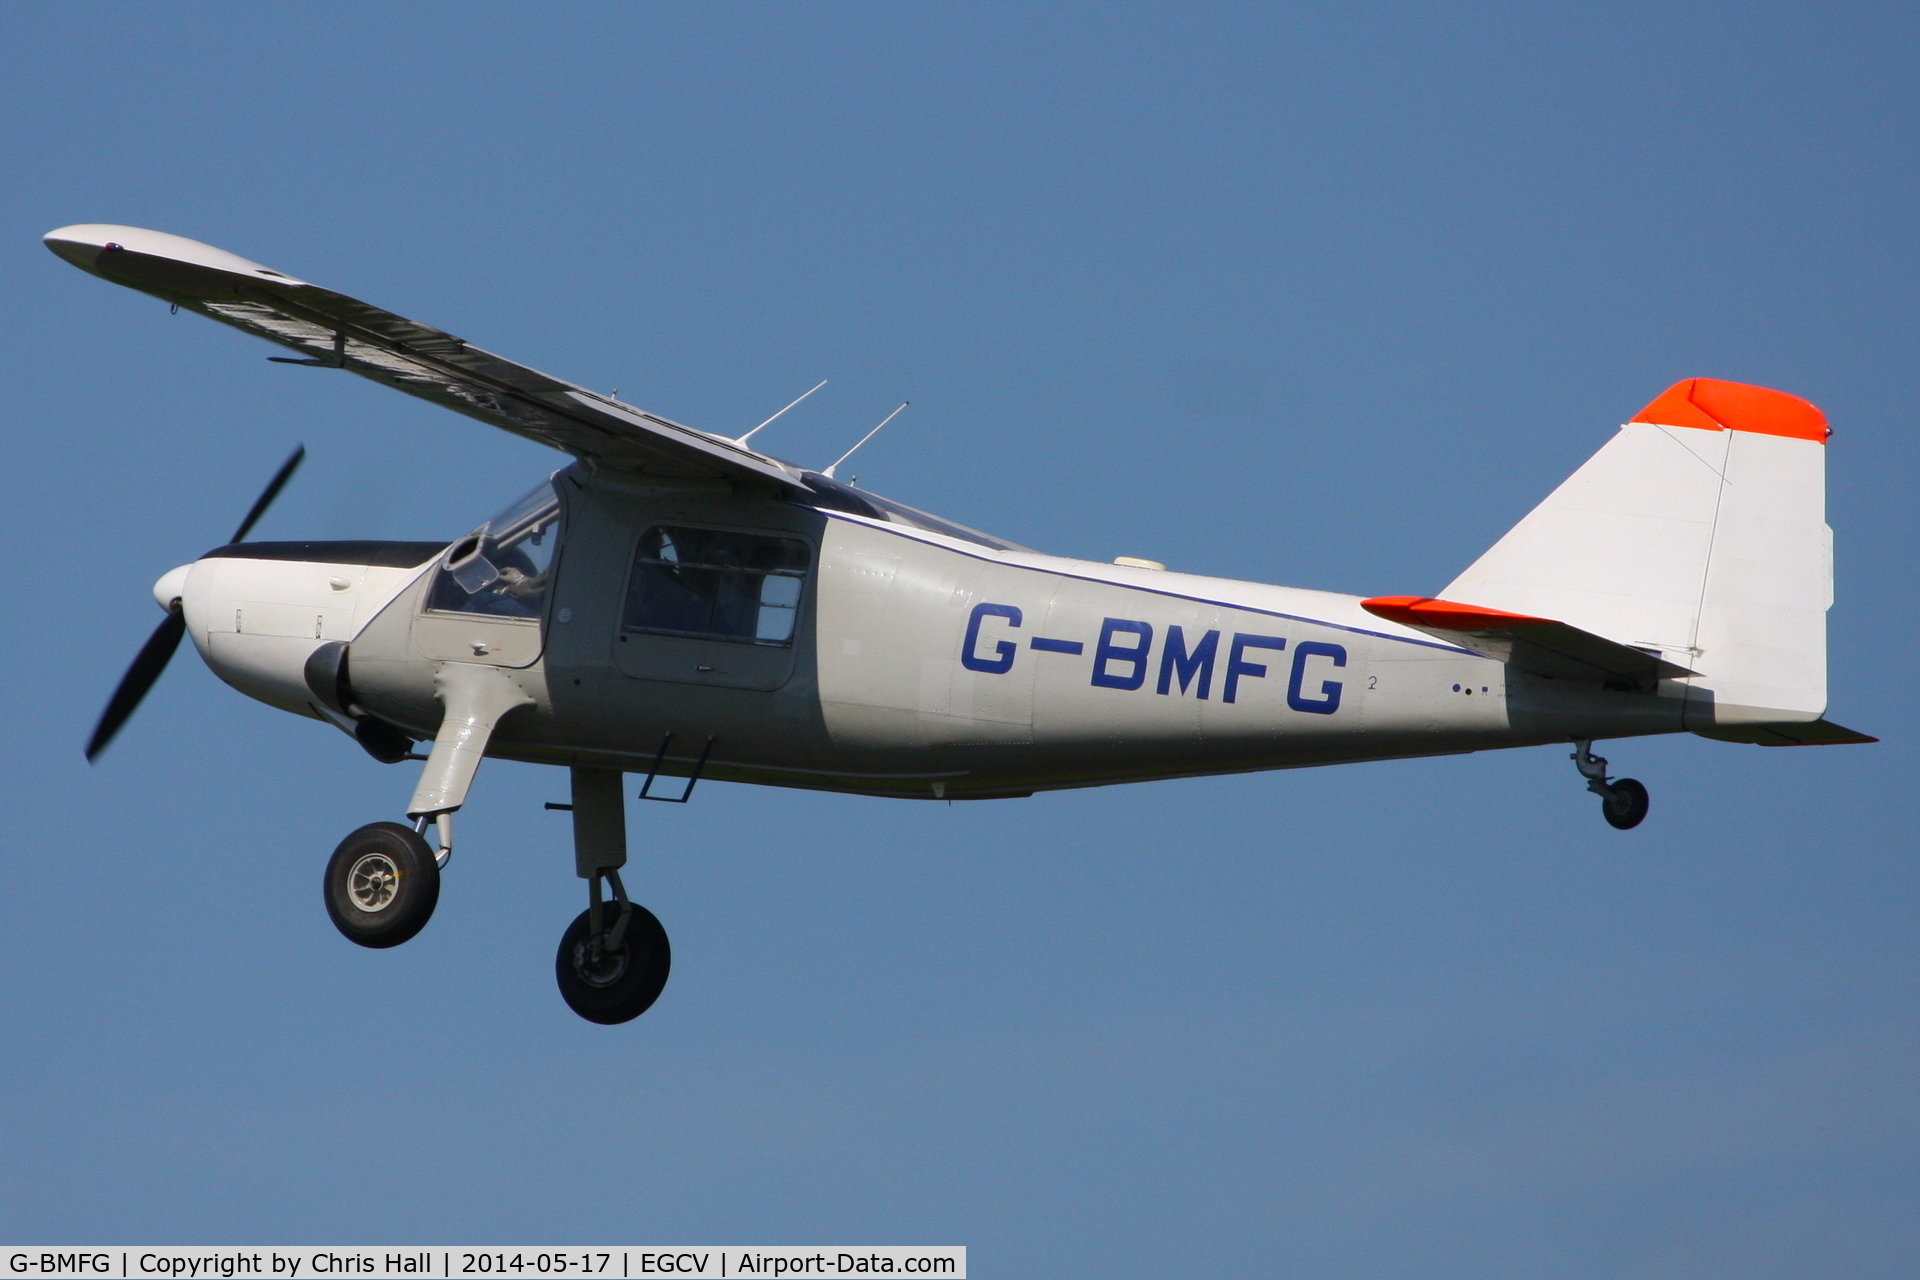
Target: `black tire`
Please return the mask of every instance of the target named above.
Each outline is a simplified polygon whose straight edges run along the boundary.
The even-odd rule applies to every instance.
[[[327,911],[337,928],[350,941],[369,948],[389,948],[408,941],[422,930],[433,914],[440,889],[440,877],[432,849],[423,838],[407,826],[392,822],[377,822],[359,828],[343,840],[330,858],[324,882]]]
[[[645,907],[634,903],[619,953],[604,953],[596,966],[589,953],[589,912],[583,911],[564,932],[556,959],[556,976],[562,997],[575,1013],[590,1022],[613,1026],[637,1018],[653,1005],[663,989],[670,973],[671,955],[667,934],[657,918]],[[619,906],[610,902],[602,907],[603,926],[610,930],[618,918]]]
[[[1603,814],[1607,822],[1617,829],[1626,830],[1638,826],[1649,812],[1650,800],[1646,788],[1634,778],[1624,778],[1611,782],[1609,794],[1603,800]]]

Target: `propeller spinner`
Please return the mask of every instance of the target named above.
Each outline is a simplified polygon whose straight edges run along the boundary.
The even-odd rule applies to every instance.
[[[90,763],[104,751],[140,704],[166,668],[186,631],[184,609],[176,591],[166,591],[161,603],[167,614],[137,655],[111,697],[84,751]],[[228,544],[243,542],[291,478],[305,457],[303,444],[288,457],[259,496],[230,539]],[[163,584],[173,581],[171,573]]]

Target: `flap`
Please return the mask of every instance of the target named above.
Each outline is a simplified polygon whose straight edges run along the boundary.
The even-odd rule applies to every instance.
[[[1551,678],[1644,686],[1660,680],[1697,674],[1653,653],[1613,641],[1561,622],[1483,607],[1422,597],[1377,597],[1362,601],[1362,607],[1378,616],[1423,632],[1528,673]]]
[[[56,255],[104,279],[153,295],[298,352],[295,362],[343,369],[574,455],[598,459],[616,467],[667,477],[747,479],[795,486],[800,474],[785,464],[720,436],[681,425],[474,347],[458,337],[185,238],[130,227],[82,224],[50,232],[45,242]]]

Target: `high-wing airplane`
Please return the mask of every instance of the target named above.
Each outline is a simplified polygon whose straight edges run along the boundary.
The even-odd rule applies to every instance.
[[[46,245],[74,266],[292,349],[286,362],[346,370],[559,449],[573,460],[455,542],[244,542],[299,460],[290,457],[229,543],[161,576],[153,593],[165,617],[110,701],[86,753],[103,751],[187,635],[218,677],[254,699],[341,729],[380,761],[425,760],[403,822],[374,822],[346,836],[325,870],[325,905],[343,935],[368,948],[402,944],[427,924],[453,844],[452,821],[486,756],[569,768],[576,873],[587,882],[588,906],[564,933],[555,968],[566,1003],[592,1022],[624,1023],[650,1007],[667,980],[671,948],[658,919],[626,895],[625,774],[645,774],[640,798],[685,801],[701,778],[895,797],[975,801],[1071,787],[1563,743],[1612,826],[1634,828],[1648,812],[1647,790],[1591,753],[1593,740],[1672,733],[1772,746],[1875,742],[1824,719],[1832,538],[1824,517],[1825,416],[1808,401],[1775,390],[1698,377],[1667,389],[1438,596],[1350,596],[1170,572],[1150,561],[1087,562],[1028,550],[771,456],[738,439],[690,428],[494,355],[456,337],[204,244],[131,226],[73,225],[47,234]]]

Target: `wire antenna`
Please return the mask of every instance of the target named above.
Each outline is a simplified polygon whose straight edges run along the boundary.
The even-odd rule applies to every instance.
[[[826,467],[821,474],[829,479],[835,478],[835,468],[849,458],[861,447],[906,408],[910,402],[904,402],[864,436],[851,448],[833,463]]]
[[[770,424],[826,384],[827,380],[823,380],[754,428],[735,440],[736,444],[744,445],[753,435]]]

